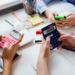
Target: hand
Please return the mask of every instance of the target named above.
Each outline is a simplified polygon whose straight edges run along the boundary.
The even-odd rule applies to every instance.
[[[47,17],[51,23],[55,22],[54,16],[58,16],[59,15],[55,12],[51,12],[53,11],[46,10],[44,13]]]
[[[62,44],[56,48],[58,49],[63,46],[70,47],[75,47],[75,37],[73,37],[73,36],[62,32],[58,30],[58,31],[60,35],[60,39],[59,37],[58,41],[62,41]]]
[[[4,36],[0,35],[0,41],[1,41],[7,36]]]
[[[42,42],[42,44],[40,48],[40,51],[37,63],[36,67],[37,69],[37,75],[49,75],[48,71],[47,62],[49,58],[50,54],[50,37],[47,37],[46,40],[43,38],[41,38]]]
[[[68,15],[67,14],[66,19],[64,19],[56,20],[55,22],[57,26],[63,26],[61,27],[70,26],[74,26],[75,24],[75,14],[72,14],[72,13]],[[63,24],[64,23],[66,24]]]
[[[10,61],[12,64],[12,61],[16,52],[20,45],[18,44],[21,42],[24,35],[25,34],[23,34],[18,41],[13,44],[8,48],[8,43],[7,42],[4,44],[3,53],[2,55],[3,61],[6,60]]]
[[[46,40],[42,37],[41,40],[42,40],[42,44],[40,48],[40,52],[39,55],[38,60],[42,59],[46,61],[47,62],[50,55],[50,37],[47,37]]]

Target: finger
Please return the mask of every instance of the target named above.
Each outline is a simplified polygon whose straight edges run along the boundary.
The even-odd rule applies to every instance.
[[[20,46],[21,45],[17,45],[14,49],[13,52],[13,56],[12,56],[13,58],[19,48]]]
[[[58,15],[55,11],[53,14],[54,16],[58,16]]]
[[[5,38],[7,36],[2,36],[2,38]]]
[[[42,44],[46,43],[45,42],[45,39],[42,37],[41,36]]]
[[[58,33],[61,35],[59,36],[64,35],[66,34],[60,30],[58,30]]]
[[[4,48],[8,48],[8,42],[5,42],[4,47]]]
[[[66,16],[67,17],[68,17],[74,14],[71,13]]]
[[[5,51],[5,54],[8,49],[8,42],[5,42],[3,49],[2,58],[4,53]]]
[[[17,45],[22,41],[24,34],[22,34],[20,38],[17,42],[14,43],[15,47]]]
[[[51,14],[50,17],[50,21],[52,24],[55,20],[53,14]]]
[[[59,50],[63,45],[63,43],[57,47],[57,50]]]
[[[59,19],[60,22],[67,22],[67,19]]]
[[[67,23],[65,21],[55,20],[56,25],[64,23]]]
[[[67,23],[65,24],[57,24],[57,26],[63,26],[61,27],[71,26],[71,25]]]
[[[70,39],[70,35],[66,34],[68,35],[62,35],[58,40],[58,41],[62,41],[66,39],[66,41],[69,37]]]
[[[49,45],[50,43],[50,37],[47,37],[46,40],[46,45]]]

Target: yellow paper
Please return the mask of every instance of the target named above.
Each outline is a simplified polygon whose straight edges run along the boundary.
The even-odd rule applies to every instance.
[[[39,24],[45,21],[43,20],[38,16],[34,17],[29,19],[29,20],[34,26]]]

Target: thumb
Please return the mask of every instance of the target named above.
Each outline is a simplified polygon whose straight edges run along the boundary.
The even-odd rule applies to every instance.
[[[53,14],[54,16],[58,16],[58,15],[55,11]]]
[[[72,13],[71,13],[66,16],[67,17],[68,17],[72,15]]]
[[[4,47],[2,47],[7,49],[8,47],[8,42],[5,42]]]
[[[58,41],[62,41],[69,38],[71,36],[69,35],[62,35],[58,40]]]
[[[50,37],[47,37],[46,40],[46,45],[50,44]]]

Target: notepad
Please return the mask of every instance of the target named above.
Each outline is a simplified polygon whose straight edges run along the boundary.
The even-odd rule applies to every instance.
[[[34,17],[29,19],[29,20],[34,26],[44,22],[45,21],[38,16]]]

